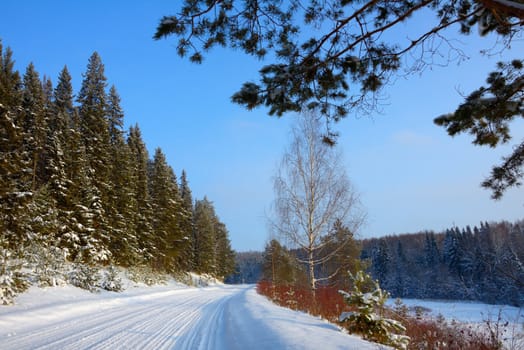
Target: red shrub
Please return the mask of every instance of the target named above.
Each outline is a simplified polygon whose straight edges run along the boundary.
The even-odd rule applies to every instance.
[[[387,316],[401,322],[406,328],[406,334],[411,339],[408,349],[434,349],[489,350],[500,349],[497,343],[492,341],[489,337],[465,325],[451,323],[441,320],[422,319],[410,316],[405,313],[399,313],[389,309]],[[315,293],[315,299],[308,288],[286,285],[275,285],[267,281],[262,281],[257,284],[258,293],[266,296],[279,305],[293,309],[303,311],[336,323],[340,314],[345,311],[350,311],[336,287],[319,287]]]
[[[313,294],[308,288],[289,285],[274,285],[270,282],[266,281],[262,281],[257,284],[257,289],[258,293],[266,296],[278,304],[296,310],[300,310],[331,321],[337,321],[340,314],[344,311],[348,311],[348,307],[339,293],[337,288],[324,286],[318,288],[315,292],[315,298],[313,298]]]

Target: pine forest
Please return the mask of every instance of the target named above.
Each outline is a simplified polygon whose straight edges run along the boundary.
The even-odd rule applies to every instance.
[[[150,157],[137,124],[124,131],[124,116],[119,95],[115,86],[108,87],[101,58],[96,52],[89,58],[80,89],[75,95],[71,75],[65,65],[54,85],[47,76],[41,77],[31,62],[23,74],[15,70],[12,50],[3,48],[0,43],[0,231],[0,259],[3,271],[9,268],[4,261],[31,261],[32,257],[47,257],[46,267],[51,265],[49,261],[61,261],[87,266],[101,266],[114,265],[125,267],[144,266],[153,271],[172,274],[190,271],[222,278],[230,273],[234,267],[234,254],[229,240],[227,228],[220,220],[211,201],[206,198],[194,200],[185,170],[177,177],[160,147]]]

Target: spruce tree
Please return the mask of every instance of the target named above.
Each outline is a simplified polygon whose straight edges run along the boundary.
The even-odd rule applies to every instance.
[[[51,120],[53,120],[56,112],[55,109],[53,97],[53,85],[51,79],[45,75],[43,78],[42,90],[44,103],[43,106],[45,125],[45,127],[42,131],[43,143],[43,154],[40,158],[40,166],[41,172],[38,176],[43,185],[49,182],[54,170],[50,164],[50,158],[52,153],[54,152],[52,143],[55,133],[51,125]]]
[[[390,264],[391,260],[391,256],[388,245],[384,239],[380,239],[377,245],[372,252],[372,267],[371,265],[372,275],[384,286],[388,286],[388,278],[391,267]]]
[[[94,185],[101,194],[105,201],[108,190],[109,184],[108,178],[111,170],[110,165],[110,144],[109,125],[107,117],[107,99],[105,91],[106,85],[106,78],[104,74],[104,66],[98,53],[94,51],[88,62],[87,68],[77,100],[80,104],[79,108],[80,118],[80,129],[89,165],[93,170],[92,180]]]
[[[194,221],[194,231],[195,229],[194,242],[195,272],[212,274],[216,268],[216,254],[214,221],[215,215],[212,203],[211,203],[206,197],[202,200],[198,200],[195,202]]]
[[[22,89],[22,85],[19,73],[14,70],[14,62],[12,58],[12,52],[9,48],[4,51],[0,41],[0,241],[9,248],[15,250],[21,249],[31,238],[26,226],[27,222],[21,218],[28,216],[28,205],[32,197],[31,186],[31,166],[25,147],[26,135],[23,128]]]
[[[139,260],[144,263],[150,263],[156,248],[153,241],[152,210],[148,187],[148,160],[149,156],[138,125],[130,127],[127,143],[131,153],[131,188],[134,195],[132,213],[133,211],[132,223],[138,243],[138,248]]]
[[[63,213],[59,216],[65,219],[66,213],[73,208],[68,197],[69,187],[72,185],[68,174],[73,167],[74,148],[79,146],[72,143],[72,135],[74,107],[73,106],[73,93],[71,81],[71,77],[66,67],[64,67],[59,76],[58,83],[53,92],[53,98],[52,112],[49,117],[48,122],[48,132],[47,151],[49,159],[48,170],[50,174],[50,181],[51,191],[53,196],[57,202],[58,207]],[[61,223],[66,224],[65,220]]]
[[[8,248],[15,250],[23,247],[31,238],[26,226],[27,222],[21,218],[28,217],[28,205],[32,197],[30,177],[30,164],[26,156],[24,158],[24,134],[22,128],[18,125],[20,120],[17,113],[10,111],[0,104],[0,225],[2,242],[8,245]]]
[[[55,189],[54,194],[60,214],[59,219],[61,223],[58,235],[58,246],[66,251],[66,256],[74,260],[82,248],[80,237],[85,235],[85,230],[91,230],[92,228],[80,225],[82,215],[91,215],[83,209],[88,206],[88,199],[84,195],[86,186],[91,186],[89,175],[90,169],[87,162],[85,148],[82,138],[80,127],[80,117],[78,111],[73,104],[73,92],[71,78],[66,66],[60,73],[57,85],[54,91],[54,98],[55,110],[54,117],[50,121],[50,128],[53,133],[53,144],[55,145],[53,161],[58,170],[51,184]],[[62,165],[64,163],[65,179],[62,178]]]
[[[388,293],[382,290],[378,282],[373,280],[370,276],[362,271],[358,271],[355,275],[351,274],[352,284],[352,290],[348,292],[343,291],[339,291],[343,298],[345,303],[350,306],[353,311],[342,313],[339,318],[339,322],[343,323],[350,333],[361,335],[364,339],[391,346],[396,349],[407,349],[410,338],[404,335],[406,328],[399,322],[395,320],[387,318],[384,312],[386,302],[389,297]]]
[[[274,286],[281,285],[288,285],[307,284],[305,271],[299,265],[297,261],[290,253],[287,248],[281,245],[276,239],[272,239],[269,243],[267,243],[263,254],[262,275],[263,280],[267,281],[271,281]]]
[[[123,136],[124,117],[124,113],[121,107],[121,99],[115,86],[113,84],[109,91],[107,98],[107,115],[109,131],[109,134],[111,145],[116,145]]]
[[[459,238],[453,230],[446,230],[445,237],[443,243],[443,261],[446,265],[451,273],[458,276],[461,274],[462,247],[460,247],[460,243]]]
[[[53,94],[54,108],[53,119],[49,121],[49,128],[58,138],[62,145],[67,145],[69,134],[69,129],[73,127],[73,118],[74,114],[73,95],[72,79],[66,65],[64,66],[59,75],[57,84],[54,90]]]
[[[92,232],[92,240],[103,250],[107,249],[109,242],[109,234],[110,228],[107,223],[105,211],[108,201],[110,186],[110,142],[109,127],[107,117],[107,100],[105,90],[107,80],[104,74],[104,66],[98,53],[94,52],[89,59],[87,68],[77,100],[79,102],[80,132],[85,149],[89,181],[92,188],[84,190],[84,194],[89,193],[86,207],[93,211],[97,217],[96,221],[91,221],[95,226]],[[106,251],[101,251],[99,256],[106,257]],[[90,255],[98,255],[90,250]]]
[[[185,248],[180,257],[180,267],[184,270],[189,271],[193,269],[194,265],[194,243],[193,210],[193,202],[192,195],[185,170],[182,170],[180,181],[180,187],[179,191],[182,205],[179,225],[186,241]]]
[[[133,225],[134,210],[135,206],[134,201],[136,200],[132,186],[132,179],[133,173],[131,161],[131,151],[124,138],[123,125],[124,114],[120,104],[120,97],[115,87],[111,86],[108,98],[108,107],[109,133],[111,145],[111,175],[109,179],[110,184],[107,208],[108,223],[111,228],[110,235],[110,248],[116,261],[122,265],[127,265],[138,260],[138,244],[136,235],[136,231]]]
[[[228,237],[228,232],[226,226],[215,216],[215,239],[216,264],[217,264],[214,275],[219,278],[223,279],[235,271],[235,253],[231,247],[231,243]]]
[[[336,220],[331,231],[328,235],[325,240],[327,244],[324,249],[318,252],[316,259],[320,261],[321,274],[320,279],[331,285],[344,288],[348,287],[348,272],[354,273],[361,269],[360,256],[360,246],[354,238],[353,234],[350,229],[339,220]]]
[[[19,72],[14,69],[14,65],[15,63],[12,57],[13,54],[10,48],[3,50],[3,46],[0,39],[0,104],[7,110],[13,112],[13,109],[19,108],[21,104],[22,94],[22,83]]]
[[[49,120],[49,134],[48,139],[50,163],[49,167],[52,171],[51,180],[51,185],[54,190],[52,191],[57,202],[59,210],[63,212],[60,216],[62,223],[62,227],[67,226],[67,213],[73,210],[73,205],[69,196],[70,189],[74,184],[71,183],[73,169],[75,169],[74,163],[78,154],[74,154],[80,145],[80,135],[77,131],[73,122],[75,117],[75,109],[73,105],[73,95],[72,80],[66,65],[59,74],[57,85],[53,92],[53,112]],[[75,135],[77,141],[75,144]]]
[[[25,148],[31,162],[32,175],[31,186],[33,192],[43,183],[42,176],[43,170],[41,161],[44,153],[44,149],[46,141],[46,130],[47,126],[46,115],[44,108],[45,102],[45,98],[40,77],[33,64],[31,62],[26,69],[23,79],[23,96],[22,105],[24,113],[24,130],[27,136],[25,140]]]
[[[177,263],[179,256],[184,250],[185,240],[179,222],[182,206],[175,175],[172,169],[167,163],[165,156],[160,148],[157,148],[151,165],[150,186],[151,201],[153,210],[153,224],[154,240],[157,251],[155,258],[155,267],[159,269],[172,270],[180,269]]]

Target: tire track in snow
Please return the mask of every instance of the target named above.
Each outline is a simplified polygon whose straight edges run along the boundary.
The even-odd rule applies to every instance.
[[[30,347],[34,344],[36,339],[41,339],[38,345],[39,349],[57,349],[78,348],[78,346],[89,346],[89,341],[92,337],[101,335],[105,333],[114,335],[118,327],[124,327],[128,325],[130,320],[138,318],[141,319],[155,315],[155,309],[150,309],[146,306],[142,306],[131,312],[124,309],[111,309],[94,312],[87,315],[72,319],[65,322],[59,322],[47,327],[42,328],[17,337],[13,337],[14,342],[12,348],[26,348]],[[11,344],[7,341],[2,343],[9,348]]]
[[[197,350],[214,349],[219,349],[223,348],[219,344],[224,335],[220,326],[223,317],[225,306],[231,299],[235,295],[229,295],[220,299],[209,304],[203,308],[202,313],[206,316],[198,320],[199,322],[192,327],[189,332],[185,334],[177,345],[181,349],[193,349]]]
[[[123,348],[126,342],[130,348],[143,348],[141,344],[151,349],[161,349],[174,344],[176,340],[173,335],[189,327],[193,321],[198,318],[199,310],[204,305],[210,302],[209,298],[202,298],[201,290],[190,290],[189,292],[181,293],[143,300],[130,297],[131,301],[107,310],[97,310],[86,315],[63,322],[59,321],[43,328],[3,339],[1,349],[78,349],[82,348],[103,349],[114,348],[115,344]],[[51,319],[53,311],[49,310]],[[74,309],[69,311],[74,314]]]
[[[26,309],[17,308],[0,310],[0,350],[46,349],[143,349],[147,350],[168,349],[213,350],[320,349],[336,349],[375,350],[381,347],[341,333],[336,327],[301,313],[278,307],[256,293],[252,286],[225,286],[200,289],[177,290],[117,296],[107,294],[66,304],[52,303],[48,305],[33,303]],[[15,324],[21,321],[27,324]],[[63,308],[68,304],[69,310]]]

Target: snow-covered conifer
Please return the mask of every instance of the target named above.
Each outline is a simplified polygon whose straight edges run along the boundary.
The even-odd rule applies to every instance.
[[[74,264],[73,269],[69,274],[69,282],[73,285],[80,288],[93,292],[98,291],[100,276],[98,269],[94,267],[89,266],[88,264],[81,264]]]
[[[158,251],[155,261],[157,266],[167,270],[180,270],[181,257],[186,250],[189,242],[182,230],[180,226],[183,209],[175,174],[172,169],[168,164],[164,154],[161,149],[157,148],[154,157],[151,168],[150,179],[150,192],[153,211],[153,225],[155,238],[154,241]]]
[[[215,244],[215,240],[214,219],[215,215],[212,203],[206,197],[202,200],[198,200],[195,202],[194,221],[194,228],[195,232],[194,237],[194,241],[195,271],[201,273],[207,273],[212,274],[215,270],[216,265]]]
[[[11,254],[7,249],[0,246],[0,305],[9,305],[14,303],[14,299],[17,295],[16,290],[14,279],[13,272],[10,268],[10,264],[9,260],[11,256]]]
[[[122,281],[118,274],[118,270],[111,264],[106,271],[104,271],[100,284],[100,287],[105,290],[110,291],[117,292],[121,292],[123,289]]]
[[[388,298],[388,293],[382,290],[377,281],[373,281],[370,276],[362,271],[358,271],[354,276],[350,274],[354,285],[353,290],[349,292],[339,291],[348,305],[357,310],[340,314],[339,321],[345,324],[348,330],[352,333],[359,334],[365,339],[373,341],[400,349],[406,349],[410,338],[401,334],[407,329],[399,322],[383,316],[384,305]]]
[[[139,250],[134,218],[136,205],[136,197],[133,184],[134,180],[132,157],[131,149],[124,139],[124,133],[122,129],[124,115],[120,103],[120,98],[115,87],[112,85],[108,97],[108,111],[109,129],[111,145],[110,149],[111,165],[111,174],[109,178],[110,185],[108,195],[106,209],[106,214],[110,230],[108,233],[110,237],[109,244],[109,248],[112,253],[116,263],[126,265],[136,263],[139,259]]]
[[[153,254],[156,250],[153,242],[152,211],[148,187],[148,163],[149,155],[145,144],[142,138],[139,126],[135,125],[130,128],[127,141],[131,154],[131,189],[134,196],[131,221],[138,243],[137,250],[139,263],[151,262]]]
[[[24,291],[29,287],[29,283],[25,274],[21,272],[21,261],[15,257],[15,256],[6,246],[6,241],[0,236],[0,305],[10,305],[14,303],[14,298],[20,293]]]

